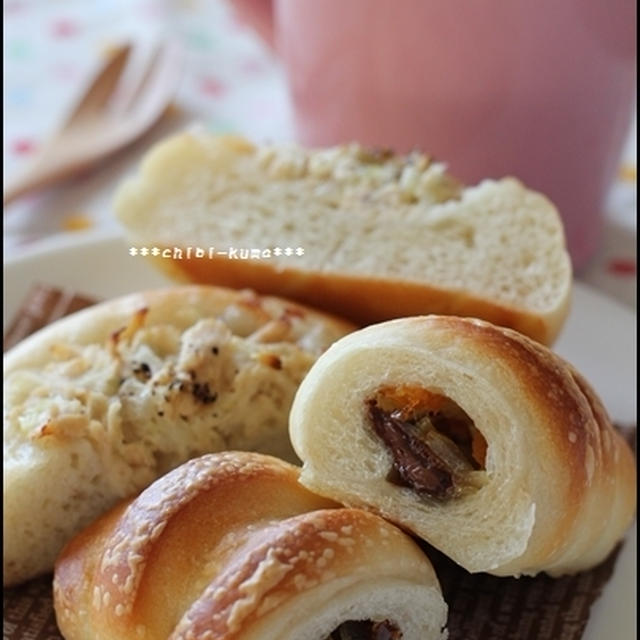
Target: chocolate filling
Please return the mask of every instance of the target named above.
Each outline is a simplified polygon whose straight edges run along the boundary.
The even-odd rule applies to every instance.
[[[401,640],[402,634],[400,630],[388,620],[376,622],[371,620],[362,620],[354,621],[350,620],[344,622],[338,627],[328,636],[327,640]]]
[[[486,451],[486,442],[469,417],[456,403],[442,395],[410,387],[383,389],[367,401],[367,417],[374,431],[392,454],[392,469],[387,479],[395,484],[409,487],[421,496],[445,501],[460,496],[480,487],[484,479],[483,473]]]

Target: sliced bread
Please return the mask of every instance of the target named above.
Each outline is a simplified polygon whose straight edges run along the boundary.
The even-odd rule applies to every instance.
[[[568,312],[572,275],[562,224],[554,206],[545,196],[527,189],[516,179],[487,180],[467,188],[448,174],[444,165],[418,152],[404,157],[351,145],[311,151],[292,145],[256,146],[239,137],[185,132],[159,144],[146,155],[138,175],[121,186],[114,206],[134,245],[149,251],[163,268],[187,281],[253,288],[259,292],[282,295],[341,315],[363,325],[396,317],[432,313],[477,317],[515,329],[549,345],[557,335]]]

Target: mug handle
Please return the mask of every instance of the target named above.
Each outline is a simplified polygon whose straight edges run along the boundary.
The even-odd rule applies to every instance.
[[[271,49],[275,49],[275,42],[273,16],[273,0],[232,0],[232,5],[238,19],[252,28],[268,44]]]

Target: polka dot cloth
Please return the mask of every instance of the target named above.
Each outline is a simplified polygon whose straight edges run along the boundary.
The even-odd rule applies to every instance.
[[[80,233],[87,228],[117,229],[110,206],[114,186],[134,168],[144,150],[156,139],[195,122],[215,132],[237,132],[257,140],[291,140],[294,136],[284,74],[276,58],[250,29],[238,22],[224,0],[91,0],[8,0],[4,2],[5,106],[4,180],[24,169],[48,135],[58,127],[101,61],[125,40],[144,46],[160,38],[173,38],[183,46],[184,72],[173,106],[156,128],[123,155],[57,189],[24,198],[9,207],[4,216],[5,255],[10,258],[47,236],[58,233]],[[636,154],[634,125],[606,210],[607,222],[600,252],[578,277],[625,303],[636,307]]]

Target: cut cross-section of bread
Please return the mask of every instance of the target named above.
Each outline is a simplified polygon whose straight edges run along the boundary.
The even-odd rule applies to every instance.
[[[433,313],[476,317],[513,328],[549,345],[556,337],[568,312],[572,275],[562,224],[553,203],[514,179],[488,180],[466,188],[449,175],[443,165],[418,152],[404,157],[351,145],[311,151],[294,145],[256,146],[241,138],[186,132],[157,145],[143,161],[139,174],[121,187],[116,198],[116,211],[134,244],[156,250],[156,261],[172,273],[187,280],[237,287],[249,286],[261,292],[284,295],[366,324],[402,316]]]

